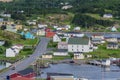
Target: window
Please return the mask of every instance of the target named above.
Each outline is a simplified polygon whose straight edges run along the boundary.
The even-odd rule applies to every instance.
[[[81,50],[84,51],[84,49]]]

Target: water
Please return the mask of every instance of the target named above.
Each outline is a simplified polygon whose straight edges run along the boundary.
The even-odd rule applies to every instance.
[[[10,63],[4,62],[0,62],[0,70],[1,70],[10,66],[12,64]]]
[[[78,78],[82,77],[87,78],[90,80],[116,80],[120,79],[120,68],[117,66],[112,66],[109,68],[102,68],[99,66],[85,65],[79,65],[65,64],[58,64],[54,65],[50,65],[50,68],[43,69],[40,71],[44,72],[41,76],[42,78],[46,78],[47,77],[46,74],[48,72],[63,73],[70,73],[74,74],[75,77],[80,77]]]

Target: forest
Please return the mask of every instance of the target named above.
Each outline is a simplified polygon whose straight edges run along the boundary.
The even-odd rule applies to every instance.
[[[56,13],[63,14],[71,13],[75,15],[71,23],[76,25],[80,25],[84,27],[87,23],[87,26],[92,26],[96,24],[104,26],[108,26],[112,24],[116,21],[106,20],[97,19],[87,15],[83,15],[86,13],[95,14],[99,14],[102,18],[103,14],[111,14],[113,15],[115,19],[119,20],[120,16],[120,1],[118,0],[13,0],[13,2],[7,3],[0,2],[0,11],[3,12],[1,11],[6,11],[6,13],[10,13],[12,14],[12,18],[15,19],[25,20],[27,16],[28,17],[31,17],[33,14],[38,15],[56,14]],[[61,9],[63,5],[64,6],[65,6],[67,5],[71,5],[72,7],[72,8],[65,10]],[[20,13],[23,11],[24,11],[24,13]]]

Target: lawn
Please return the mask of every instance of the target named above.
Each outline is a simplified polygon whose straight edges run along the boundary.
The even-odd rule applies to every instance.
[[[98,59],[99,57],[99,59],[103,58],[107,58],[112,57],[120,58],[120,49],[115,50],[114,48],[114,50],[108,49],[106,49],[106,44],[102,44],[104,45],[99,45],[99,48],[93,52],[89,53],[93,55],[93,57]]]
[[[14,41],[13,44],[18,44],[29,45],[33,45],[37,44],[39,40],[37,38],[35,39],[29,39],[17,41]]]
[[[51,59],[54,60],[60,60],[71,59],[71,56],[67,55],[69,56],[55,56]]]

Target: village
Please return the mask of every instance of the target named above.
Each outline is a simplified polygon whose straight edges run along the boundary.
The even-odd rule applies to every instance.
[[[90,17],[83,18],[83,20],[78,19],[74,19],[74,17],[79,14],[74,14],[68,11],[73,8],[74,8],[74,6],[67,2],[63,3],[62,2],[58,5],[60,5],[60,9],[67,12],[56,13],[52,14],[53,13],[46,14],[47,11],[45,11],[41,14],[36,12],[36,14],[32,14],[28,14],[25,10],[19,9],[11,14],[8,9],[8,11],[7,12],[6,7],[4,11],[0,11],[0,80],[105,80],[102,77],[107,77],[102,75],[108,72],[110,74],[113,72],[117,74],[119,74],[120,70],[120,34],[120,23],[118,18],[116,18],[115,13],[113,15],[109,9],[106,13],[102,13],[102,15],[88,13],[84,13],[84,15],[78,16],[76,17],[80,17],[85,16],[90,16],[92,21],[94,22],[90,22],[86,19]],[[96,79],[92,79],[90,78],[96,75],[94,74],[98,75],[93,71],[98,71],[100,75],[98,76],[103,76],[99,79],[94,77]],[[0,2],[5,3],[11,3],[15,0],[0,0]],[[87,76],[81,74],[83,69],[83,73],[86,72]],[[74,25],[77,21],[80,25]],[[94,73],[92,73],[89,74],[89,70]],[[81,22],[85,20],[86,20],[83,24]],[[113,80],[114,75],[111,75]],[[91,24],[95,22],[97,24]],[[91,74],[93,74],[94,75],[90,77]],[[34,7],[33,9],[32,13],[33,11],[34,13]],[[28,9],[28,13],[29,11],[32,11]],[[114,69],[114,67],[116,68],[118,69]],[[46,75],[43,77],[41,76]],[[76,21],[73,20],[78,20]]]
[[[30,21],[28,20],[26,23],[33,26],[32,28],[26,27],[25,28],[22,24],[16,23],[13,21],[9,20],[7,21],[3,19],[5,18],[0,18],[1,31],[5,31],[20,35],[23,40],[34,40],[38,38],[39,37],[45,37],[50,39],[49,44],[48,42],[47,50],[40,58],[44,60],[45,59],[47,59],[49,61],[55,61],[52,63],[60,63],[57,61],[62,61],[62,59],[64,63],[71,63],[82,64],[78,62],[80,61],[79,60],[87,61],[88,64],[95,65],[99,65],[103,66],[110,67],[111,63],[112,64],[120,65],[118,64],[120,60],[119,58],[120,44],[119,45],[120,40],[120,36],[116,36],[120,34],[118,33],[117,32],[116,26],[111,27],[111,31],[110,33],[104,32],[99,33],[95,32],[96,33],[89,32],[91,33],[83,32],[80,29],[80,27],[75,27],[72,31],[70,25],[59,26],[53,25],[53,27],[49,27],[49,25],[47,24],[39,23],[38,24],[36,20]],[[25,49],[26,51],[27,49],[29,50],[35,47],[36,43],[31,45],[28,44],[26,45],[18,43],[19,44],[13,44],[5,50],[5,55],[6,59],[9,58],[14,58],[22,54],[21,51]],[[52,79],[56,80],[60,79],[64,80],[64,77],[68,79],[66,80],[82,80],[82,78],[80,79],[74,78],[73,74],[57,73],[48,73],[47,76],[48,74],[47,80],[51,80]],[[33,76],[34,78],[35,76],[33,69],[30,68],[30,70],[21,71],[17,73],[11,75],[10,78],[12,78],[12,80],[17,80],[20,78],[16,76],[21,76],[21,80],[23,75],[23,79],[27,77],[28,78],[32,80]],[[17,61],[21,60],[31,55],[32,51],[31,53],[30,51],[28,55],[24,54],[20,59],[14,60]],[[2,46],[7,42],[3,39],[1,39],[0,42],[0,46]],[[10,14],[4,14],[5,17],[10,17]],[[83,80],[88,80],[84,78],[83,78]],[[16,68],[12,68],[13,70]],[[24,76],[24,75],[27,75],[28,76]],[[85,62],[84,62],[85,64],[87,63]],[[25,74],[23,73],[26,72]],[[58,79],[56,78],[59,77]],[[107,37],[106,35],[107,33]]]

